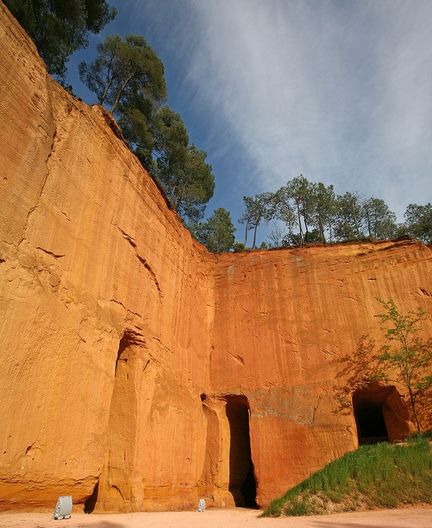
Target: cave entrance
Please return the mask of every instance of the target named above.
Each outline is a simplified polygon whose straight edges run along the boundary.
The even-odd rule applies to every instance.
[[[96,507],[100,505],[102,510],[132,507],[129,502],[133,496],[131,489],[132,476],[134,471],[138,412],[138,398],[142,385],[142,377],[145,367],[142,350],[144,342],[143,336],[135,329],[125,331],[120,341],[115,365],[114,382],[109,414],[107,433],[107,450],[105,463],[97,490]]]
[[[229,422],[230,432],[229,481],[229,490],[233,496],[234,500],[236,506],[250,508],[258,508],[256,501],[256,482],[251,454],[249,420],[250,410],[248,401],[246,397],[242,395],[226,395],[226,414]]]
[[[89,498],[85,501],[84,507],[84,511],[87,515],[93,512],[95,508],[98,497],[99,484],[99,480],[98,479],[92,493]]]
[[[389,441],[400,441],[410,434],[409,423],[409,414],[407,408],[400,395],[394,386],[384,387],[377,384],[371,384],[363,389],[355,391],[352,398],[359,445],[372,444]]]
[[[367,444],[371,444],[388,441],[388,435],[383,412],[382,404],[371,398],[364,397],[364,394],[356,394],[353,400],[355,417],[358,435],[358,440],[360,445]]]

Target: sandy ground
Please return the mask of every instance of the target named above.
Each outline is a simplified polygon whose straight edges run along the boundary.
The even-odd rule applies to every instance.
[[[255,510],[238,509],[224,510],[209,510],[203,513],[193,512],[181,512],[114,514],[73,514],[70,520],[52,520],[48,514],[36,513],[0,513],[0,528],[84,528],[88,527],[99,528],[269,528],[410,528],[432,528],[432,507],[391,510],[338,514],[323,516],[278,518],[272,519],[258,517],[259,513]]]

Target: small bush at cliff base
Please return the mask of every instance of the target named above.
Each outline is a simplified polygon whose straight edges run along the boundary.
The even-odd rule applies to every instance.
[[[283,496],[273,501],[262,516],[298,515],[309,515],[348,511],[359,511],[378,508],[393,508],[409,504],[432,503],[432,450],[430,442],[424,437],[415,438],[404,444],[390,444],[384,443],[371,446],[367,445],[349,453],[329,464],[289,491]]]

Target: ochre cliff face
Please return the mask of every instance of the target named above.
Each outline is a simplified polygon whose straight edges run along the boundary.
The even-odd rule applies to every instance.
[[[334,396],[335,379],[342,366],[336,359],[355,353],[361,337],[366,334],[382,343],[382,335],[375,315],[384,312],[378,300],[393,300],[405,310],[415,309],[420,305],[430,312],[432,308],[432,249],[407,240],[406,243],[352,244],[219,256],[215,273],[215,315],[211,361],[211,385],[222,393],[241,393],[247,396],[251,410],[251,431],[252,453],[258,485],[258,502],[263,503],[282,492],[281,481],[286,490],[331,460],[358,446],[356,424],[352,414],[346,416],[339,412]],[[386,421],[388,430],[392,420],[398,420],[403,431],[410,428],[403,411],[396,410]],[[425,335],[432,335],[430,325]],[[399,436],[395,429],[394,438]]]
[[[53,496],[70,491],[77,502],[90,495],[99,477],[100,508],[143,509],[146,505],[163,508],[195,503],[197,482],[201,476],[205,445],[201,432],[205,422],[199,390],[209,385],[210,328],[213,320],[214,300],[211,256],[191,238],[175,214],[169,211],[159,191],[124,144],[108,127],[100,107],[90,108],[71,97],[49,78],[30,40],[1,5],[0,10],[0,111],[1,115],[0,146],[1,172],[0,190],[1,284],[0,288],[2,360],[0,368],[0,500],[3,505],[52,505]]]
[[[98,106],[89,107],[70,96],[49,77],[30,40],[0,2],[0,330],[2,349],[0,378],[0,509],[52,507],[58,495],[72,494],[74,503],[95,510],[122,511],[195,507],[199,496],[214,506],[252,505],[255,479],[257,503],[261,506],[330,460],[359,445],[354,415],[336,413],[333,392],[338,357],[354,353],[360,337],[366,333],[380,340],[375,314],[381,311],[378,299],[393,299],[405,310],[420,306],[432,312],[432,249],[413,242],[348,245],[213,256],[197,243],[166,204],[160,192],[118,135],[110,117]],[[397,410],[387,420],[389,428],[409,430],[410,425],[394,389],[376,389],[377,397]]]

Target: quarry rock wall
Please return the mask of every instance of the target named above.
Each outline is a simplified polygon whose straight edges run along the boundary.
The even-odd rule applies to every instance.
[[[267,503],[269,498],[281,494],[280,482],[287,488],[294,485],[331,460],[358,446],[356,423],[352,412],[347,415],[341,412],[334,395],[337,378],[342,367],[338,359],[355,354],[362,336],[367,335],[379,345],[384,340],[376,315],[384,311],[379,301],[392,299],[405,310],[415,310],[419,305],[432,312],[432,249],[411,241],[397,243],[391,242],[335,245],[219,256],[215,273],[216,304],[211,361],[211,383],[222,393],[241,393],[247,396],[251,412],[251,447],[258,487],[258,502]],[[407,432],[406,415],[398,411],[392,419],[400,421],[399,428]],[[430,337],[432,330],[429,322],[424,334]]]
[[[212,506],[240,505],[254,488],[240,489],[244,480],[254,480],[257,504],[262,505],[332,459],[358,446],[355,417],[335,412],[333,393],[337,357],[355,352],[360,337],[367,333],[379,340],[375,314],[380,312],[379,299],[393,299],[406,310],[421,305],[432,312],[432,249],[412,241],[344,245],[214,256],[195,242],[121,138],[111,117],[99,106],[90,107],[68,94],[48,76],[33,44],[0,1],[0,301],[0,509],[52,508],[58,495],[72,495],[75,503],[88,510],[123,511],[192,508],[203,495]]]
[[[0,131],[1,178],[0,183],[0,291],[2,359],[0,369],[0,499],[1,503],[51,505],[54,496],[70,491],[78,503],[90,494],[100,476],[99,493],[103,509],[143,509],[143,488],[146,502],[165,508],[195,502],[197,482],[201,475],[205,445],[201,432],[205,423],[199,391],[210,384],[209,359],[214,308],[213,258],[195,241],[167,205],[153,181],[110,127],[110,121],[99,106],[91,108],[70,96],[49,77],[30,40],[2,5],[0,9],[0,112],[3,125]]]

